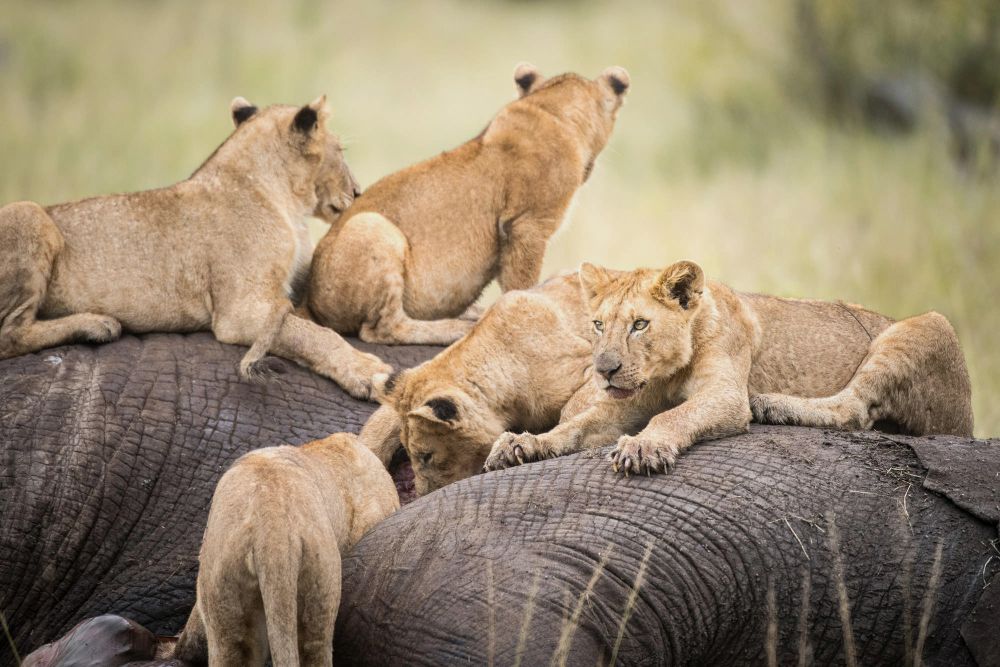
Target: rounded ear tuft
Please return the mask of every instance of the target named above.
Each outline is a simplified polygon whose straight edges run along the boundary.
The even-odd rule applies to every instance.
[[[257,107],[242,97],[236,97],[231,101],[230,108],[231,115],[235,126],[237,127],[254,115],[258,111]]]
[[[458,415],[458,409],[456,404],[451,398],[445,397],[429,399],[425,404],[427,407],[431,408],[435,416],[441,421],[449,423],[455,421]]]
[[[699,265],[691,261],[683,260],[666,267],[657,278],[651,290],[651,296],[664,303],[676,302],[683,309],[687,310],[697,305],[704,288],[705,279],[703,271]]]
[[[530,93],[534,86],[541,82],[542,78],[538,70],[531,63],[523,62],[516,66],[514,73],[514,79],[517,89],[520,98]]]
[[[296,114],[293,121],[293,126],[297,131],[308,134],[317,129],[319,119],[318,112],[309,105],[301,108]]]
[[[394,394],[400,379],[401,372],[395,370],[391,373],[378,373],[372,376],[372,397],[381,404],[394,405]]]
[[[589,299],[594,297],[599,289],[603,285],[610,279],[610,275],[607,269],[585,262],[581,264],[579,271],[579,279],[585,298]]]
[[[609,86],[616,96],[621,97],[627,92],[630,86],[630,77],[627,71],[623,67],[617,66],[607,67],[602,73],[601,77]]]

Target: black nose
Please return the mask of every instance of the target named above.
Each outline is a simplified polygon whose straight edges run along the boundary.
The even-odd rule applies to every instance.
[[[610,381],[615,374],[619,371],[621,367],[621,362],[611,367],[610,365],[606,367],[598,367],[597,370],[606,380]]]

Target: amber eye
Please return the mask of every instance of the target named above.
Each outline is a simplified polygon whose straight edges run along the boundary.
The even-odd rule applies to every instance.
[[[646,319],[638,319],[634,321],[632,327],[633,331],[639,331],[643,330],[648,327],[649,323]]]
[[[594,330],[598,333],[603,333],[604,329],[604,323],[598,319],[593,321]]]

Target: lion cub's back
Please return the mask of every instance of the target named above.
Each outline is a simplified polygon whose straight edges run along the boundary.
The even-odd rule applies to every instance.
[[[750,393],[786,393],[806,397],[831,396],[844,387],[867,355],[871,341],[894,321],[890,318],[853,304],[812,300],[789,299],[757,294],[739,294],[740,298],[752,310],[760,327],[760,344],[755,355],[750,376]]]
[[[292,446],[283,445],[253,451],[239,458],[219,481],[212,502],[202,551],[217,549],[214,553],[229,553],[231,557],[225,560],[239,560],[261,543],[295,535],[305,540],[336,548],[338,529],[345,530],[346,522],[339,490],[320,483],[324,476],[303,452]]]

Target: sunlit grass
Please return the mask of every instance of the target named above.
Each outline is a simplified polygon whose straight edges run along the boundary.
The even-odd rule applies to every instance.
[[[793,47],[790,2],[639,2],[617,3],[314,2],[166,3],[97,0],[65,3],[8,3],[0,29],[0,201],[31,199],[51,203],[95,194],[160,186],[184,178],[229,133],[228,101],[238,94],[258,103],[305,102],[326,91],[334,111],[331,125],[348,143],[347,157],[362,184],[473,137],[513,93],[511,73],[516,62],[528,59],[549,74],[570,69],[593,76],[612,63],[628,67],[634,84],[612,141],[578,199],[570,225],[551,245],[545,272],[575,268],[582,259],[624,268],[689,258],[700,262],[709,274],[740,289],[852,301],[901,317],[934,309],[946,314],[957,327],[973,374],[977,435],[1000,435],[1000,356],[993,341],[1000,322],[995,300],[1000,284],[1000,192],[995,177],[970,176],[957,169],[948,154],[943,131],[933,128],[906,139],[883,138],[851,127],[832,129],[803,102],[805,73]]]

